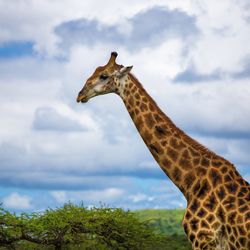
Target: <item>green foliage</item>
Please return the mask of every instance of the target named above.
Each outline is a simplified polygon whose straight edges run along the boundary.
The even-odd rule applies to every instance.
[[[161,244],[162,238],[154,234],[147,223],[142,222],[131,212],[120,209],[116,209],[105,207],[88,209],[81,205],[77,206],[69,203],[60,208],[54,209],[47,209],[42,213],[22,214],[18,216],[0,208],[0,247],[12,249],[35,249],[39,250],[62,249],[118,249],[151,249],[153,245]]]
[[[134,250],[138,249],[149,250],[187,250],[191,249],[181,226],[181,221],[185,210],[142,210],[134,212],[127,211],[106,207],[88,209],[82,205],[77,206],[67,202],[63,207],[55,209],[48,209],[41,213],[36,213],[16,215],[7,211],[0,206],[0,250],[6,249],[25,250],[88,250],[107,250],[111,249],[118,250],[129,249]]]

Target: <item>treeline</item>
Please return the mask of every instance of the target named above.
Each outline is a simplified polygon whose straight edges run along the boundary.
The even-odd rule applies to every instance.
[[[0,249],[31,250],[59,250],[64,249],[73,250],[96,249],[101,250],[112,249],[141,249],[173,249],[189,249],[189,245],[184,237],[179,238],[168,236],[168,237],[155,233],[155,228],[150,225],[150,220],[143,221],[139,219],[137,214],[129,211],[125,211],[121,209],[105,207],[88,209],[82,205],[75,205],[68,203],[62,207],[54,209],[48,209],[43,212],[29,214],[25,213],[19,214],[11,213],[0,206]]]

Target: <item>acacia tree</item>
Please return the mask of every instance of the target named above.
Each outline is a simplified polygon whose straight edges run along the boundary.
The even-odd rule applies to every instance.
[[[2,204],[0,204],[0,246],[5,246],[9,248],[14,248],[13,243],[20,240],[21,236],[21,229],[20,231],[21,220],[16,215],[9,212],[2,208]]]
[[[132,212],[105,207],[88,209],[81,205],[77,206],[69,203],[60,208],[54,209],[47,209],[42,213],[22,214],[18,216],[7,211],[1,208],[0,213],[0,245],[10,247],[14,249],[50,249],[60,250],[66,247],[70,249],[149,249],[150,245],[157,237],[148,226],[148,225],[139,221]]]

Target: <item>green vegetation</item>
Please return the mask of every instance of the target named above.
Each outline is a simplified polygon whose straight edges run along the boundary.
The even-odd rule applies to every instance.
[[[165,235],[174,236],[182,236],[186,235],[181,225],[181,222],[183,218],[185,210],[184,209],[162,210],[148,209],[144,209],[146,210],[141,210],[135,211],[135,213],[140,220],[141,221],[147,221],[149,225],[156,233]]]
[[[81,205],[77,206],[67,202],[63,207],[55,209],[48,209],[41,213],[22,214],[18,215],[8,212],[0,206],[0,249],[31,250],[89,250],[95,249],[98,250],[118,249],[116,250],[129,249],[148,250],[152,249],[181,250],[191,249],[181,228],[180,222],[183,215],[183,210],[143,210],[134,212],[105,207],[88,209]]]

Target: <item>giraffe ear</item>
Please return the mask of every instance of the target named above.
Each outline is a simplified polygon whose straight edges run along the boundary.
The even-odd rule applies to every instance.
[[[119,77],[123,77],[124,76],[130,72],[132,70],[133,66],[126,66],[128,67],[123,67],[119,70],[118,75]]]

